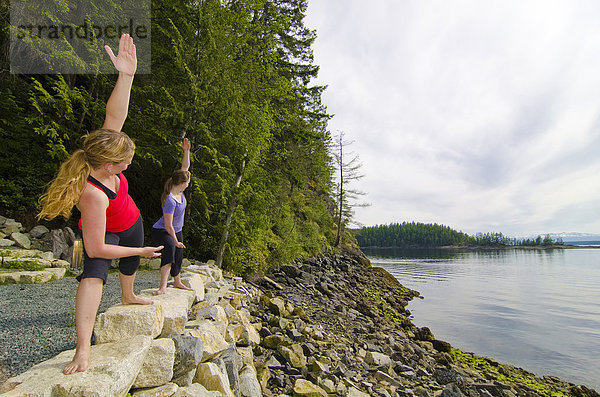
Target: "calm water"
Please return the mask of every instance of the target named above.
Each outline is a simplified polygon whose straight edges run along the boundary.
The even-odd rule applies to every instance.
[[[424,299],[415,299],[409,304],[416,326],[428,326],[437,338],[448,341],[457,348],[524,368],[539,375],[554,375],[571,382],[600,390],[600,249],[558,249],[554,250],[510,250],[467,252],[438,250],[364,250],[374,265],[384,267],[405,286],[420,292]]]

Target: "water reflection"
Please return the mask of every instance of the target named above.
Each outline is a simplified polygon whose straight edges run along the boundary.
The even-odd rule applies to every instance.
[[[382,250],[364,250],[374,265],[384,267],[406,287],[419,291],[424,299],[413,300],[409,306],[417,326],[429,326],[438,338],[446,340],[456,347],[526,368],[539,374],[555,375],[572,382],[600,389],[600,306],[597,299],[600,294],[600,250],[586,249],[523,250],[519,249],[476,251],[386,249]]]
[[[401,259],[452,259],[460,256],[461,252],[458,250],[432,249],[413,249],[391,248],[374,248],[370,249],[363,249],[363,251],[369,258],[382,259],[388,258]]]

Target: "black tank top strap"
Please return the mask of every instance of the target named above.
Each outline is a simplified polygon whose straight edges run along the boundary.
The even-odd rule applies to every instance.
[[[89,175],[88,177],[88,181],[102,190],[107,196],[110,200],[114,200],[117,196],[117,194],[104,185],[99,181],[95,178],[93,176]]]

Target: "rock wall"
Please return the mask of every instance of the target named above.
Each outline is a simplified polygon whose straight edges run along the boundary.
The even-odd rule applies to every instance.
[[[144,290],[140,295],[154,301],[153,305],[116,305],[97,316],[94,329],[95,343],[92,347],[90,366],[87,371],[70,375],[62,375],[62,368],[73,358],[74,350],[63,352],[51,359],[36,365],[27,371],[6,381],[2,386],[3,396],[124,396],[130,393],[135,396],[262,396],[262,391],[256,375],[251,347],[260,344],[260,338],[247,309],[252,299],[257,300],[259,293],[255,288],[244,286],[239,278],[224,279],[221,270],[206,265],[196,264],[183,269],[182,278],[195,289],[188,291],[168,287],[165,295],[156,295],[156,290]],[[205,294],[205,289],[215,291]]]

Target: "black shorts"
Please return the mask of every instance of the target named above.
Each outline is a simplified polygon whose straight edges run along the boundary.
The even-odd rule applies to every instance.
[[[143,227],[143,223],[141,214],[133,226],[122,232],[115,233],[107,231],[105,235],[105,243],[108,244],[129,247],[142,247],[144,242]],[[100,278],[106,283],[108,272],[113,259],[97,258],[90,258],[86,253],[84,244],[84,271],[76,278],[80,281],[84,278]],[[120,272],[125,275],[133,275],[137,270],[140,264],[140,256],[131,256],[129,257],[120,258],[119,265]]]
[[[158,246],[163,245],[164,247],[161,251],[161,267],[166,265],[171,264],[170,274],[174,277],[180,273],[182,265],[183,255],[183,249],[176,247],[173,239],[165,229],[160,229],[152,228],[151,236],[154,244]],[[178,241],[182,241],[182,231],[176,233]]]

